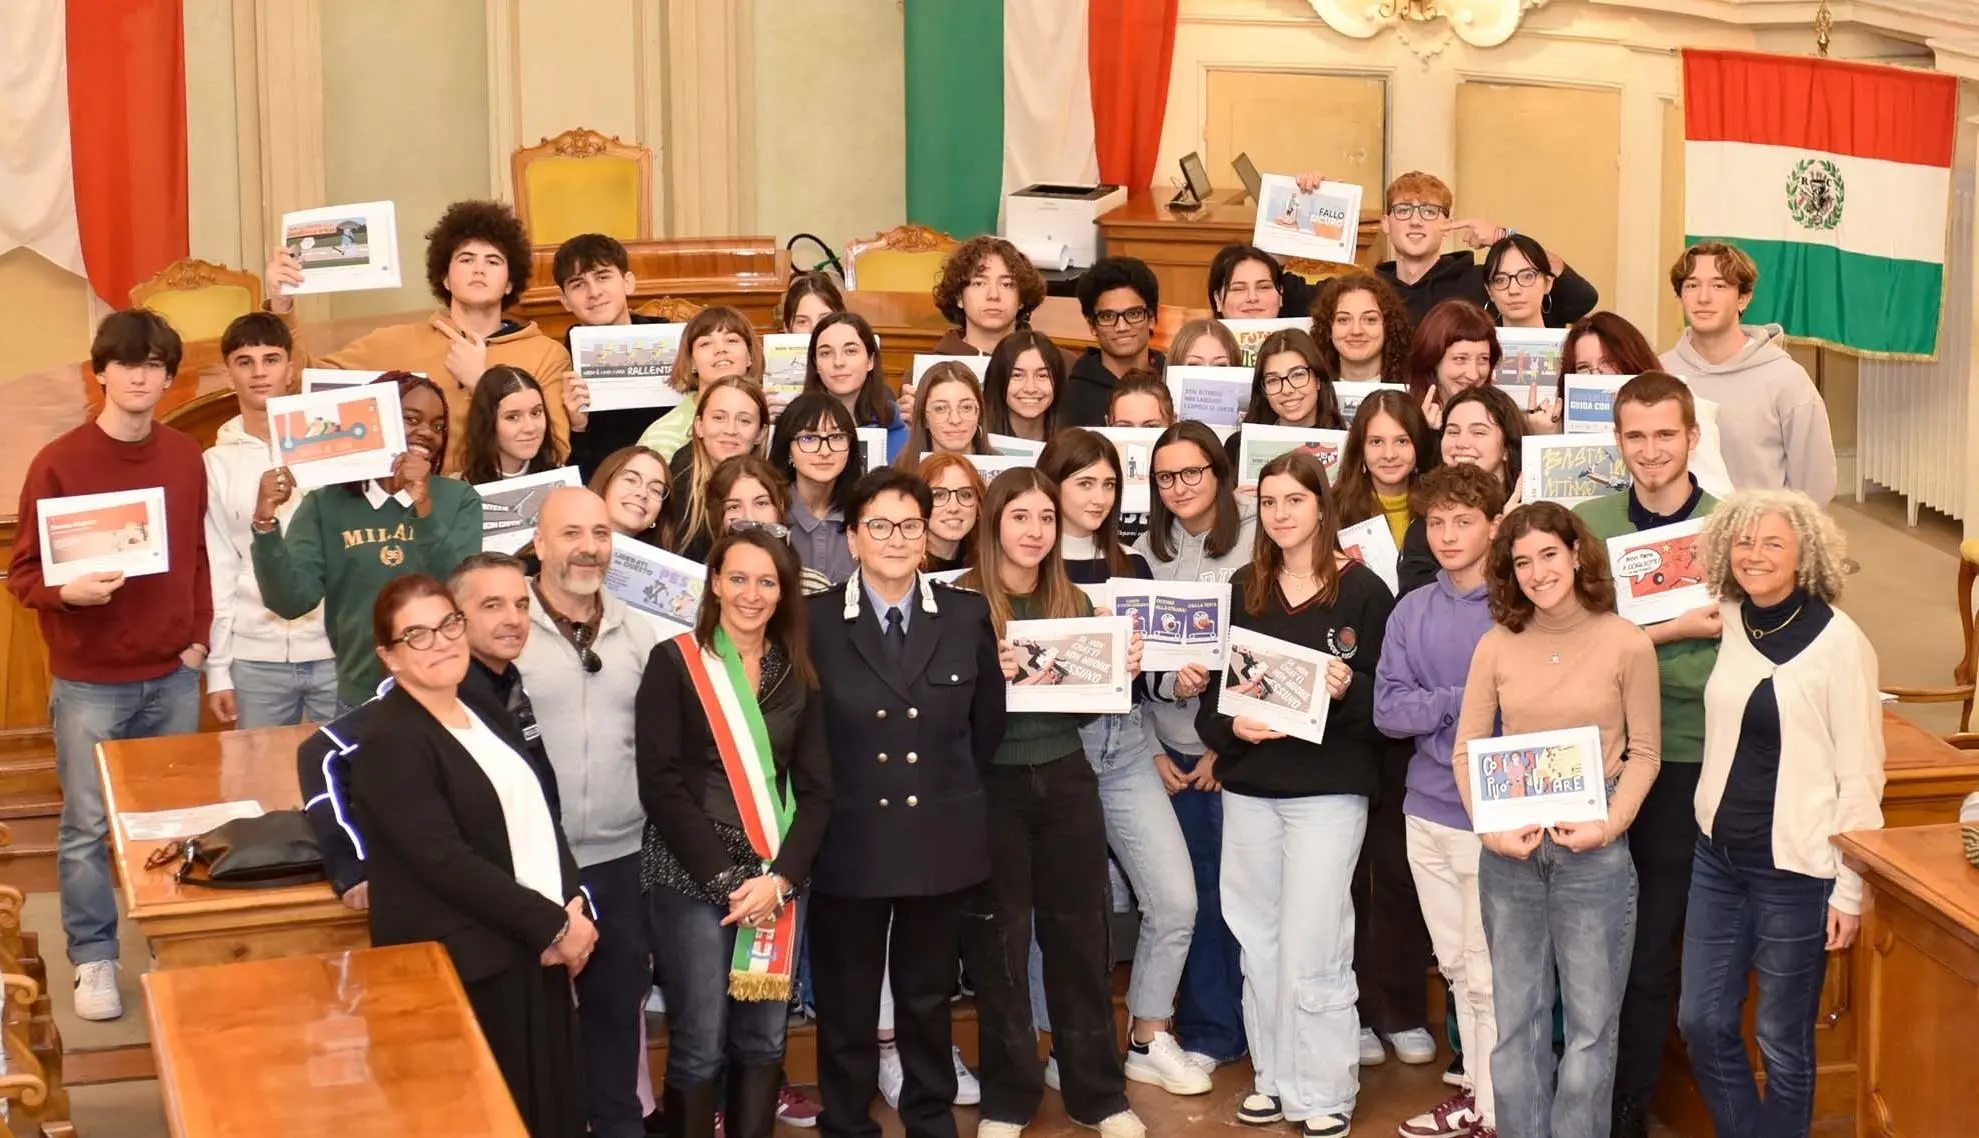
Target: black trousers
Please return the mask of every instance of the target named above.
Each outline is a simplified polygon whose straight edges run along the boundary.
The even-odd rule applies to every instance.
[[[1371,808],[1351,891],[1355,916],[1355,974],[1359,991],[1358,1010],[1362,1026],[1387,1035],[1427,1026],[1427,983],[1433,954],[1408,858],[1403,805],[1406,790],[1407,752],[1393,748],[1383,756],[1381,797]]]
[[[1629,848],[1637,870],[1638,891],[1636,936],[1620,1014],[1614,1097],[1648,1103],[1660,1078],[1664,1048],[1672,1026],[1682,957],[1683,926],[1698,835],[1694,801],[1701,771],[1701,763],[1663,763],[1628,833]]]
[[[586,1107],[592,1134],[602,1138],[643,1138],[643,1112],[637,1093],[638,1069],[646,1058],[640,1046],[640,1022],[651,981],[647,907],[641,890],[639,853],[581,868],[580,877],[597,911],[598,941],[590,961],[576,979],[579,1033],[585,1067]]]
[[[1038,766],[993,766],[986,778],[992,870],[991,880],[968,895],[963,916],[963,956],[976,987],[981,1045],[982,1119],[1021,1125],[1031,1123],[1043,1096],[1043,1072],[1030,1005],[1028,962],[1034,920],[1042,958],[1046,1001],[1067,1115],[1089,1127],[1127,1108],[1121,1055],[1116,1045],[1110,982],[1107,844],[1096,776],[1082,751]]]
[[[963,893],[897,898],[843,898],[813,891],[807,921],[817,1026],[819,1084],[823,1101],[820,1131],[831,1138],[874,1138],[882,1131],[869,1112],[878,1087],[879,1048],[877,1038],[880,992],[890,958],[897,1047],[905,1075],[898,1110],[908,1138],[957,1138],[953,1105],[958,1083],[951,1058],[952,1022],[949,998],[955,984],[955,962],[959,954]]]

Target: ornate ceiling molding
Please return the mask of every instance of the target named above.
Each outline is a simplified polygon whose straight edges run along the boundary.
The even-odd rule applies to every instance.
[[[1335,31],[1354,38],[1371,39],[1392,26],[1403,43],[1426,61],[1443,50],[1453,36],[1474,47],[1495,47],[1507,41],[1517,29],[1527,10],[1545,5],[1549,0],[1308,0],[1317,14]]]

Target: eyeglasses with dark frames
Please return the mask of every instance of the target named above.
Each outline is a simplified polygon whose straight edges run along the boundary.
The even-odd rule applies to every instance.
[[[388,646],[404,645],[418,651],[430,649],[441,638],[451,641],[460,639],[465,630],[465,617],[461,612],[455,611],[436,626],[412,626],[405,629]]]
[[[1263,378],[1263,389],[1267,395],[1278,394],[1288,391],[1304,389],[1313,381],[1314,373],[1310,367],[1298,366],[1281,375],[1265,374]]]
[[[931,492],[933,505],[939,509],[952,500],[964,506],[976,506],[978,497],[977,492],[973,487],[953,488],[935,487]]]
[[[851,437],[843,433],[821,434],[807,432],[794,435],[793,442],[795,448],[805,453],[814,454],[824,451],[831,453],[842,453],[849,450]]]
[[[927,523],[924,518],[913,518],[898,520],[883,518],[867,518],[860,523],[867,535],[875,541],[885,541],[891,539],[896,531],[907,541],[919,540],[926,533]]]
[[[1513,273],[1500,272],[1490,277],[1487,283],[1492,288],[1501,290],[1509,287],[1515,282],[1522,287],[1532,287],[1537,284],[1541,274],[1535,269],[1529,267]]]
[[[1418,216],[1427,221],[1437,221],[1445,217],[1447,212],[1444,206],[1435,203],[1397,202],[1389,208],[1389,215],[1397,219],[1406,221]]]
[[[571,626],[571,640],[579,655],[580,662],[586,673],[594,675],[602,671],[603,661],[592,648],[597,634],[595,627],[588,624]]]
[[[1183,486],[1196,486],[1202,483],[1206,474],[1212,468],[1207,465],[1199,465],[1171,471],[1156,471],[1151,477],[1158,489],[1171,489],[1179,479]]]
[[[1101,327],[1112,328],[1124,321],[1130,326],[1139,326],[1149,321],[1154,313],[1147,307],[1136,307],[1123,310],[1099,310],[1094,313],[1093,322]]]

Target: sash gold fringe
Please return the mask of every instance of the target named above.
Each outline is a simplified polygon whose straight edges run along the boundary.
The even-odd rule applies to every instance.
[[[789,1002],[791,994],[791,978],[786,975],[731,970],[728,989],[729,996],[735,999],[752,1002],[771,1001]]]

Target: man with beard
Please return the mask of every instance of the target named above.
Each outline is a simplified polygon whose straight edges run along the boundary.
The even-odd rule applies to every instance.
[[[541,565],[528,609],[528,635],[516,662],[537,705],[550,713],[540,722],[541,738],[557,776],[563,826],[593,908],[600,939],[590,962],[576,980],[590,1132],[603,1138],[636,1138],[644,1132],[637,1074],[644,1061],[640,1025],[651,974],[640,873],[640,849],[645,822],[634,761],[634,697],[657,636],[650,622],[602,589],[613,542],[605,501],[586,488],[555,489],[539,513],[534,543]]]

